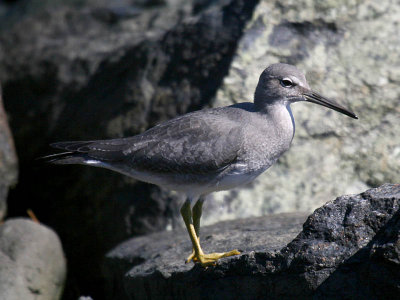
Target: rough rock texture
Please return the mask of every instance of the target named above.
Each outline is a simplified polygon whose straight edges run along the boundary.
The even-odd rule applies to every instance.
[[[288,299],[366,299],[395,299],[400,292],[400,185],[386,184],[378,188],[369,190],[358,195],[343,196],[329,202],[310,215],[304,224],[301,233],[285,247],[276,252],[300,230],[299,223],[305,216],[285,214],[220,223],[204,228],[202,241],[208,250],[226,250],[236,246],[244,251],[240,256],[223,259],[216,266],[205,269],[199,266],[185,265],[182,260],[190,251],[190,244],[184,232],[156,234],[130,240],[118,246],[107,255],[105,271],[109,276],[109,299]]]
[[[164,229],[171,221],[174,195],[161,191],[156,187],[143,184],[109,171],[79,166],[57,167],[34,163],[34,159],[50,152],[49,143],[62,140],[102,139],[136,134],[160,122],[209,104],[226,74],[246,21],[250,19],[257,0],[188,1],[184,0],[154,1],[115,0],[111,1],[22,1],[2,5],[4,15],[0,20],[0,79],[4,84],[5,107],[9,113],[20,162],[20,178],[18,186],[10,195],[10,212],[14,215],[24,215],[26,208],[31,207],[39,218],[56,229],[62,239],[71,266],[69,276],[82,286],[69,289],[79,291],[70,298],[85,294],[95,297],[94,290],[101,296],[101,281],[97,267],[104,253],[119,242],[131,236]]]
[[[0,221],[3,219],[7,211],[7,198],[9,187],[15,184],[17,179],[17,159],[14,144],[7,120],[7,117],[3,107],[2,95],[1,84],[0,87]]]
[[[25,299],[28,300],[53,300],[61,298],[66,275],[66,262],[60,241],[56,234],[52,230],[47,227],[26,219],[10,219],[0,226],[0,299],[15,300]]]
[[[185,258],[190,254],[192,247],[186,230],[180,229],[174,231],[162,232],[131,239],[123,243],[107,254],[104,271],[107,276],[108,290],[107,298],[114,299],[124,299],[133,296],[138,299],[147,298],[159,298],[167,281],[174,281],[181,277],[198,271],[198,267],[193,268],[193,264],[184,264]],[[238,248],[245,255],[254,256],[254,251],[275,251],[280,249],[288,243],[301,231],[301,227],[307,216],[303,213],[293,213],[291,214],[281,214],[264,217],[221,222],[201,229],[201,243],[205,252],[222,252]],[[149,282],[153,276],[157,279],[153,283]],[[222,263],[226,264],[228,260],[224,259]],[[180,284],[184,285],[188,282],[184,281]],[[174,295],[166,295],[167,298]]]
[[[368,187],[375,187],[385,182],[400,182],[399,164],[400,158],[400,141],[398,131],[399,121],[400,71],[400,6],[390,0],[376,1],[290,1],[265,1],[260,2],[241,40],[231,66],[230,71],[216,97],[215,106],[227,105],[234,102],[251,101],[258,78],[263,69],[271,63],[284,62],[294,64],[304,71],[311,87],[353,109],[360,118],[356,121],[338,113],[310,103],[297,103],[291,106],[296,123],[296,133],[291,149],[249,189],[218,194],[207,212],[205,222],[211,223],[218,219],[261,215],[273,212],[310,211],[323,204],[326,199],[343,194],[360,192]]]

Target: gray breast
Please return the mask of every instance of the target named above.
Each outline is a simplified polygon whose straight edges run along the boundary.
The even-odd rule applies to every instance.
[[[256,113],[252,115],[251,121],[243,127],[246,131],[244,141],[237,165],[237,168],[249,173],[264,171],[270,167],[281,155],[289,149],[294,135],[294,123],[290,109],[282,105],[277,105],[267,114],[260,114]]]

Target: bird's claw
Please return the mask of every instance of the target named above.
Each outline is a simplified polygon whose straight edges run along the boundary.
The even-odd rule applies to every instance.
[[[241,254],[240,253],[239,251],[235,249],[228,252],[220,253],[214,253],[206,254],[202,253],[196,254],[194,250],[192,252],[186,260],[186,264],[192,261],[196,263],[200,263],[203,267],[214,266],[215,266],[217,261],[222,258],[237,255]]]
[[[186,264],[193,260],[193,262],[198,262],[198,258],[195,256],[195,252],[193,249],[192,252],[187,258],[185,261]]]

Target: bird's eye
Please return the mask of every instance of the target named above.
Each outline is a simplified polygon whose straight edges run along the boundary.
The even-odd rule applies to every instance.
[[[284,78],[280,80],[280,83],[283,87],[288,88],[294,86],[294,85],[291,79],[287,78]]]

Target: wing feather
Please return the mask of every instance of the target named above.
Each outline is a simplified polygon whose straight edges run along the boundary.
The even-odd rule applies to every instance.
[[[224,169],[237,159],[238,154],[242,141],[242,129],[234,122],[230,122],[212,114],[206,115],[203,113],[200,117],[195,114],[188,115],[162,124],[151,129],[145,132],[141,138],[145,145],[139,148],[135,145],[126,151],[132,153],[131,166],[136,169],[149,170],[157,172],[173,172],[199,174],[213,172]]]
[[[235,122],[218,113],[218,109],[209,109],[209,110],[192,113],[176,118],[156,126],[139,135],[128,138],[93,141],[84,141],[62,142],[51,144],[52,147],[79,154],[85,153],[90,158],[118,165],[122,164],[136,170],[151,171],[161,173],[171,172],[176,173],[207,174],[222,170],[236,160],[242,143],[243,129]]]

